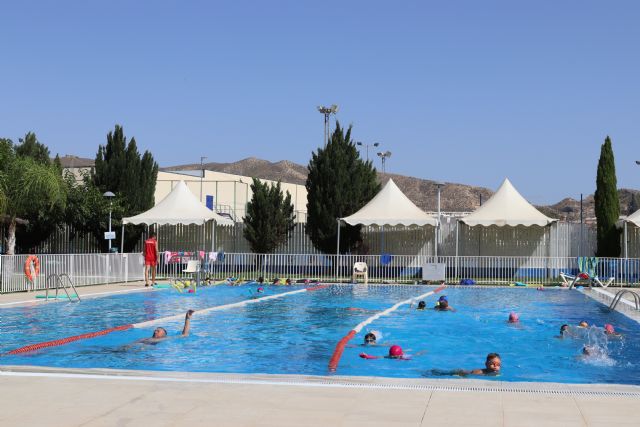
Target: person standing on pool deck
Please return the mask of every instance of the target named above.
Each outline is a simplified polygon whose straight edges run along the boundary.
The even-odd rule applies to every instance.
[[[149,238],[145,240],[144,245],[144,267],[145,287],[149,287],[149,273],[151,270],[151,283],[155,285],[156,275],[156,269],[158,262],[159,257],[158,244],[155,232],[151,232]]]

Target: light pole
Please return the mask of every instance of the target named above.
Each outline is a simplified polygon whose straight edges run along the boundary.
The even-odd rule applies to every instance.
[[[329,107],[323,106],[318,106],[317,108],[320,113],[324,115],[324,138],[323,147],[326,147],[328,134],[330,133],[329,127],[330,121],[330,115],[333,114],[335,115],[338,111],[339,107],[335,104],[333,104]]]
[[[356,145],[359,146],[366,146],[366,158],[367,162],[369,161],[369,157],[368,153],[369,149],[370,146],[377,147],[381,144],[377,142],[372,144],[366,144],[362,142],[356,142]]]
[[[200,159],[201,172],[200,183],[200,202],[202,202],[203,192],[203,184],[204,170],[203,161],[208,158],[205,156],[201,156]]]
[[[108,230],[109,234],[108,245],[109,253],[111,252],[112,244],[111,234],[112,230],[112,198],[116,196],[113,192],[109,191],[108,191],[103,194],[103,198],[104,197],[109,199],[109,219]]]
[[[436,232],[435,255],[435,262],[438,263],[438,247],[440,239],[440,229],[441,223],[440,219],[441,215],[441,188],[446,184],[442,182],[436,182],[435,184],[437,187],[437,217]]]
[[[385,173],[385,167],[386,159],[390,157],[392,153],[388,150],[383,152],[378,152],[377,155],[381,158],[382,166],[382,172]]]

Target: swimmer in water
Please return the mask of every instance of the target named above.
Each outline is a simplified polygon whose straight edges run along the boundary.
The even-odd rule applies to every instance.
[[[418,303],[417,310],[424,310],[426,309],[426,305],[425,301],[421,301]]]
[[[377,340],[376,335],[371,332],[370,332],[366,334],[364,338],[364,344],[367,345],[375,345]]]
[[[139,340],[138,343],[153,345],[157,344],[165,339],[170,338],[165,328],[161,327],[157,327],[154,331],[152,337]],[[193,314],[195,310],[188,310],[185,316],[185,320],[183,328],[182,333],[179,337],[188,337],[190,330],[190,321]]]
[[[612,324],[605,324],[604,328],[604,332],[607,336],[614,337],[619,337],[623,336],[621,334],[616,332],[615,329]]]
[[[578,327],[583,328],[588,328],[589,326],[589,324],[584,320],[579,323]]]
[[[467,370],[460,369],[451,371],[443,371],[435,369],[430,372],[434,375],[442,376],[447,375],[456,375],[461,376],[476,375],[495,376],[499,375],[501,367],[501,359],[499,353],[489,353],[486,358],[485,364],[485,368],[481,369]]]
[[[557,337],[557,338],[562,339],[570,336],[571,334],[568,324],[564,324],[560,327],[560,331],[558,336]]]
[[[508,323],[518,323],[519,321],[519,317],[516,312],[512,312],[509,314]]]
[[[442,296],[434,308],[435,310],[440,311],[455,311],[454,307],[449,306],[446,296]]]
[[[393,345],[389,348],[389,352],[387,356],[377,356],[369,355],[365,353],[360,353],[359,357],[366,359],[378,359],[382,358],[402,360],[410,360],[409,356],[405,355],[402,349],[399,345]]]

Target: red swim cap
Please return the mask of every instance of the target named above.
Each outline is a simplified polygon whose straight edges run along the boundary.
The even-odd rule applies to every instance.
[[[389,356],[396,357],[398,357],[403,356],[403,352],[402,348],[398,345],[394,345],[390,347],[389,352]]]

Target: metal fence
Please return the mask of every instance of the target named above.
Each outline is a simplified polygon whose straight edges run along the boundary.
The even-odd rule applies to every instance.
[[[218,280],[230,277],[242,279],[255,279],[261,276],[270,281],[276,278],[306,279],[324,281],[338,281],[342,282],[350,280],[354,262],[365,262],[368,267],[369,282],[412,283],[422,281],[422,269],[425,264],[437,262],[434,256],[388,255],[339,255],[226,253],[217,255],[216,261],[209,261],[207,256],[201,258],[206,276]],[[559,284],[561,272],[574,275],[579,273],[576,257],[512,257],[490,256],[445,256],[438,258],[438,262],[445,264],[445,279],[449,282],[458,282],[463,279],[472,279],[478,283],[495,284],[510,284],[517,281],[529,284]],[[610,277],[614,278],[612,286],[640,286],[640,259],[599,258],[596,274],[604,281]],[[159,277],[180,277],[188,261],[195,258],[192,253],[183,253],[168,260],[162,254],[159,269]]]
[[[302,279],[345,282],[350,280],[354,262],[364,262],[368,265],[369,282],[412,283],[421,281],[423,265],[436,262],[435,257],[422,255],[339,255],[226,253],[221,252],[210,258],[210,253],[201,253],[196,257],[202,259],[206,277],[216,280],[232,277],[243,279],[256,279],[261,276],[270,282],[275,278],[298,280]],[[27,281],[23,268],[28,255],[0,256],[0,293],[46,288],[46,278],[52,274],[68,273],[77,286],[82,286],[139,280],[143,279],[143,259],[140,253],[125,254],[104,254],[40,255],[40,274],[33,284]],[[450,283],[456,283],[463,279],[471,279],[481,284],[510,284],[517,281],[529,284],[559,284],[561,272],[576,275],[579,271],[576,257],[441,256],[437,261],[445,265],[445,279]],[[613,276],[612,286],[640,286],[640,258],[599,258],[597,266],[597,275],[604,281]],[[162,278],[181,277],[188,261],[196,258],[193,252],[180,252],[168,257],[165,253],[161,254],[158,276]]]
[[[71,254],[39,255],[40,271],[33,284],[27,280],[24,270],[25,263],[28,255],[6,255],[0,256],[0,293],[45,289],[47,285],[47,279],[50,275],[67,273],[76,286],[83,286],[124,282],[135,280],[141,280],[143,276],[143,259],[141,253],[131,254]]]

